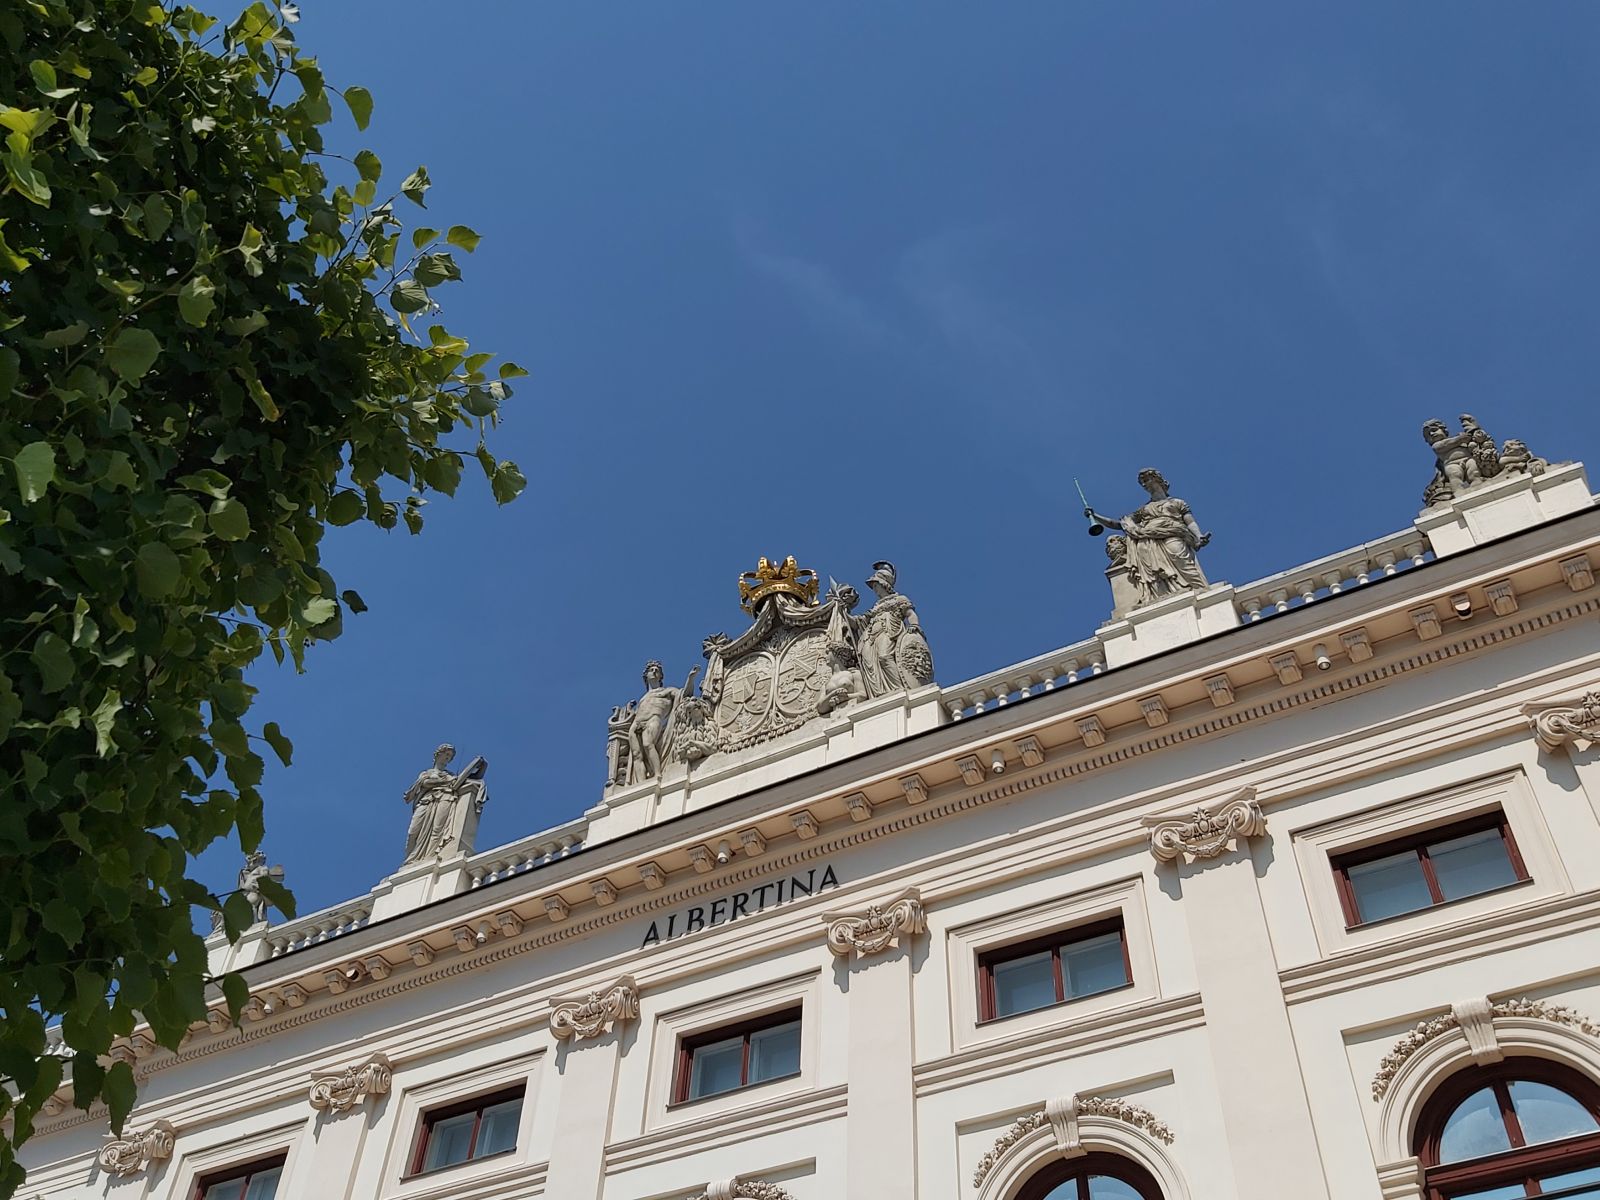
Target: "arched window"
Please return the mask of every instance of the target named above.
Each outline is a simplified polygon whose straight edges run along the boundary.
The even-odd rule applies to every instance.
[[[1538,1059],[1512,1059],[1491,1067],[1468,1069],[1450,1078],[1428,1102],[1421,1115],[1415,1149],[1426,1170],[1428,1200],[1504,1200],[1540,1196],[1556,1200],[1600,1200],[1600,1086],[1572,1069]]]
[[[1114,1154],[1092,1153],[1051,1165],[1032,1178],[1019,1194],[1016,1200],[1163,1200],[1159,1187],[1148,1172],[1126,1159]]]

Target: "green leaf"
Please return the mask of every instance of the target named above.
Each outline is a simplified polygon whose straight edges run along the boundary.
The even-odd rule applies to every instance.
[[[70,947],[76,946],[82,939],[84,932],[84,925],[81,913],[64,898],[58,897],[46,902],[40,911],[40,920],[46,930],[57,935]]]
[[[317,597],[307,602],[302,610],[302,619],[307,625],[314,626],[322,624],[333,618],[337,613],[337,603],[332,599],[324,597]]]
[[[30,72],[37,90],[48,98],[59,99],[75,93],[78,89],[69,87],[63,88],[57,86],[57,73],[52,65],[42,60],[35,60],[30,63]]]
[[[73,679],[75,674],[71,655],[67,642],[55,633],[47,630],[37,637],[29,657],[39,672],[41,689],[47,694],[62,691]]]
[[[391,304],[397,313],[409,313],[419,311],[429,305],[430,301],[426,288],[416,279],[407,279],[398,283],[392,291],[390,297]]]
[[[292,742],[284,735],[276,722],[267,722],[263,728],[263,737],[270,745],[284,766],[290,766],[293,750]]]
[[[180,290],[178,299],[180,312],[186,322],[197,327],[204,326],[215,307],[216,286],[204,274],[191,277]]]
[[[102,1095],[109,1111],[108,1116],[111,1127],[119,1136],[136,1100],[136,1085],[130,1064],[125,1061],[116,1061],[106,1071],[102,1091]]]
[[[296,904],[293,896],[283,884],[270,877],[264,877],[257,880],[257,885],[264,899],[274,908],[281,912],[285,918],[292,920],[296,915]]]
[[[377,155],[370,150],[364,149],[355,154],[354,161],[362,181],[376,182],[380,179],[382,170],[381,161]]]
[[[349,108],[358,130],[365,130],[369,123],[373,105],[371,94],[367,89],[356,86],[346,87],[343,94],[345,102]]]
[[[230,318],[224,321],[222,326],[225,331],[236,336],[246,336],[267,326],[268,320],[264,313],[258,309],[245,316]]]
[[[459,247],[470,253],[475,250],[481,239],[479,234],[466,225],[454,225],[449,228],[446,237],[448,243]]]
[[[419,166],[415,171],[408,175],[401,185],[401,193],[421,207],[426,207],[423,198],[431,183],[425,166]]]
[[[143,207],[144,222],[148,237],[153,241],[160,241],[172,224],[173,216],[171,206],[163,195],[156,193],[147,198]]]
[[[528,376],[529,372],[518,364],[509,361],[499,366],[499,378],[503,380],[512,378]]]
[[[240,372],[250,396],[260,413],[269,421],[275,421],[281,416],[281,412],[274,400],[252,368]]]
[[[440,231],[430,227],[422,226],[413,230],[411,237],[412,244],[414,249],[420,249],[431,242],[439,236]]]
[[[20,356],[17,351],[8,347],[0,347],[0,400],[9,398],[15,388],[20,368]]]
[[[227,541],[243,541],[251,535],[251,525],[248,513],[243,504],[236,499],[215,499],[208,513],[208,525],[217,536]]]
[[[43,497],[48,487],[55,479],[55,453],[53,447],[46,441],[35,441],[23,447],[12,459],[13,468],[23,503],[32,503]]]
[[[366,513],[366,503],[359,493],[347,490],[336,493],[330,501],[325,510],[326,519],[334,526],[347,526],[362,518]]]
[[[40,338],[40,343],[49,348],[59,348],[75,345],[82,342],[90,330],[88,324],[80,321],[45,333]]]
[[[141,594],[150,599],[163,599],[173,594],[181,576],[181,562],[171,548],[162,542],[150,542],[140,547],[135,559],[135,570],[137,582]]]
[[[33,164],[32,155],[24,150],[16,149],[9,137],[6,144],[12,148],[0,155],[0,165],[4,166],[10,186],[29,201],[42,207],[49,207],[52,201],[53,193],[45,177]]]
[[[161,352],[162,346],[154,334],[144,328],[128,327],[120,331],[107,347],[106,354],[108,364],[125,382],[136,383],[148,372]]]
[[[503,505],[515,499],[526,487],[526,478],[513,462],[502,462],[496,470],[491,480],[491,490],[497,502]]]
[[[122,697],[114,690],[108,690],[90,718],[91,723],[96,732],[96,755],[104,759],[114,745],[111,735],[117,714],[123,707]]]
[[[243,977],[233,971],[221,978],[221,989],[231,1018],[236,1024],[239,1020],[243,1009],[249,1000],[249,988]],[[253,918],[249,913],[249,906],[243,895],[229,896],[229,902],[236,898],[243,904],[246,915],[245,921],[235,927],[241,932],[248,927]],[[231,931],[234,923],[230,922],[229,941],[236,940],[236,934]],[[224,916],[228,916],[227,902],[224,903]]]
[[[340,597],[348,609],[353,613],[362,613],[368,611],[368,607],[360,595],[355,590],[347,589],[340,593]]]

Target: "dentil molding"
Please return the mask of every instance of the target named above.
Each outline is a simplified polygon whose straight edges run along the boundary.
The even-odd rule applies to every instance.
[[[359,1064],[335,1071],[317,1072],[313,1074],[309,1097],[310,1106],[315,1110],[333,1113],[345,1113],[356,1107],[367,1097],[388,1094],[392,1085],[392,1064],[385,1054],[378,1051]]]
[[[552,1035],[561,1040],[595,1038],[639,1016],[639,990],[632,976],[623,976],[608,988],[592,990],[583,996],[552,999],[549,1024]]]
[[[1007,1151],[1028,1134],[1048,1124],[1053,1132],[1057,1147],[1063,1157],[1070,1157],[1085,1152],[1078,1123],[1081,1116],[1096,1116],[1110,1119],[1138,1128],[1168,1146],[1174,1141],[1174,1135],[1169,1127],[1144,1108],[1122,1099],[1074,1095],[1047,1101],[1043,1108],[1023,1115],[1007,1128],[979,1161],[973,1177],[973,1188],[979,1189]]]
[[[1529,720],[1539,744],[1545,750],[1553,752],[1578,740],[1600,741],[1600,690],[1591,690],[1575,701],[1537,703],[1525,705],[1522,711]]]
[[[791,1194],[777,1185],[759,1180],[742,1180],[735,1178],[709,1184],[703,1192],[697,1194],[692,1200],[795,1200]]]
[[[1495,1018],[1533,1018],[1575,1029],[1592,1037],[1600,1038],[1600,1025],[1567,1006],[1519,998],[1492,1003],[1485,999],[1477,999],[1453,1005],[1450,1012],[1421,1021],[1398,1040],[1381,1062],[1371,1084],[1371,1092],[1374,1102],[1382,1099],[1405,1063],[1427,1044],[1453,1030],[1460,1029],[1465,1037],[1474,1060],[1481,1065],[1497,1062],[1503,1058],[1494,1026]]]
[[[913,937],[926,929],[925,912],[918,887],[910,887],[883,904],[870,904],[864,911],[824,913],[822,919],[827,929],[827,945],[836,957],[854,956],[861,957],[879,953],[898,944],[901,937]]]
[[[171,1158],[175,1145],[176,1129],[169,1121],[159,1120],[143,1131],[126,1134],[120,1138],[112,1135],[97,1155],[99,1165],[103,1170],[122,1178],[134,1176],[154,1163]]]
[[[1254,787],[1246,787],[1213,808],[1199,807],[1188,817],[1145,817],[1152,854],[1161,862],[1173,862],[1182,858],[1189,862],[1218,857],[1236,841],[1260,836],[1266,832],[1266,818],[1255,798],[1256,794]]]

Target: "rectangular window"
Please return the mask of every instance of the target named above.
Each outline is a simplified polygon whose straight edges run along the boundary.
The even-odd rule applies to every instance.
[[[525,1084],[424,1113],[410,1173],[416,1175],[514,1150],[525,1094]]]
[[[1473,819],[1334,857],[1332,862],[1347,927],[1353,928],[1528,881],[1529,877],[1503,813],[1498,811]]]
[[[710,1097],[768,1081],[795,1076],[800,1072],[801,1010],[789,1009],[734,1026],[724,1027],[681,1041],[673,1097],[674,1104]]]
[[[979,958],[980,1018],[986,1022],[1125,987],[1132,982],[1123,924],[1120,917],[1051,934],[1045,937],[984,952]]]
[[[285,1160],[281,1156],[273,1159],[233,1168],[202,1177],[197,1183],[194,1194],[195,1200],[275,1200]]]

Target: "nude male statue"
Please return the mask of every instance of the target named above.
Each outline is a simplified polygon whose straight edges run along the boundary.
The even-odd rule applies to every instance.
[[[682,688],[663,686],[663,671],[660,663],[653,660],[644,667],[643,675],[646,691],[638,702],[628,733],[630,784],[660,777],[670,739],[671,724],[675,710],[684,697],[690,695],[699,667],[692,668]]]

